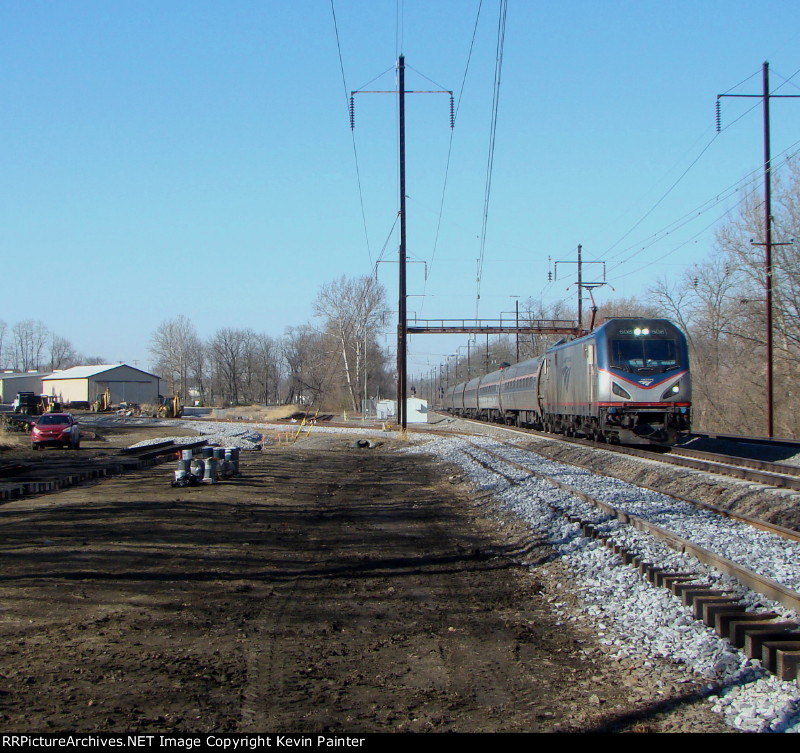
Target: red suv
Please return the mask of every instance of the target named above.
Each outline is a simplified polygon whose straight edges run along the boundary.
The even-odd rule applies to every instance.
[[[43,414],[32,426],[31,441],[33,449],[38,449],[48,444],[59,445],[65,448],[80,449],[80,433],[77,422],[71,414],[64,413]]]

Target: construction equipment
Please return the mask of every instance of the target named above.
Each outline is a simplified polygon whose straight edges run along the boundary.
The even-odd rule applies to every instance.
[[[56,396],[52,395],[41,395],[41,401],[42,413],[60,413],[62,410],[62,404]]]
[[[38,415],[42,413],[41,404],[41,398],[32,392],[18,392],[12,404],[13,412],[19,414],[34,415]]]
[[[111,410],[111,396],[110,389],[108,386],[103,393],[96,395],[96,400],[92,403],[91,410],[94,412],[106,412]]]
[[[162,397],[156,416],[160,418],[181,418],[183,406],[181,404],[179,395],[175,394],[170,398]]]

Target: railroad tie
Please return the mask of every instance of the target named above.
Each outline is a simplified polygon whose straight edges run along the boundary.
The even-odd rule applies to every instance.
[[[800,633],[796,633],[767,628],[763,630],[752,630],[747,632],[745,636],[744,652],[750,659],[759,659],[768,670],[774,672],[777,665],[777,656],[772,667],[766,666],[764,644],[770,642],[777,643],[782,646],[784,650],[800,652]],[[771,654],[776,652],[768,652]]]
[[[796,681],[800,685],[800,644],[796,641],[785,641],[765,641],[762,646],[762,662],[766,669],[772,672],[780,679],[786,681]]]
[[[739,615],[746,613],[746,606],[740,602],[706,602],[702,604],[702,619],[705,624],[712,629],[716,629],[716,618],[718,614]]]
[[[703,618],[705,609],[711,605],[719,605],[721,608],[734,609],[738,607],[739,603],[735,596],[728,593],[723,594],[705,595],[695,597],[692,602],[692,606],[693,614],[696,619],[705,621]]]
[[[749,658],[761,658],[760,644],[757,639],[758,634],[767,634],[766,640],[782,640],[800,627],[797,623],[785,621],[755,620],[743,620],[732,620],[729,624],[729,641],[738,648],[745,649],[749,636],[751,647],[758,646],[757,655]]]

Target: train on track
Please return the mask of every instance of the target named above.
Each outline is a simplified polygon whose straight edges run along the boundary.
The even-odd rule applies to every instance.
[[[581,435],[600,441],[623,444],[673,444],[691,428],[691,379],[686,338],[681,330],[667,319],[615,318],[607,321],[586,335],[570,341],[556,343],[541,356],[512,365],[506,364],[498,370],[445,389],[442,410],[457,416],[532,428],[572,436]]]

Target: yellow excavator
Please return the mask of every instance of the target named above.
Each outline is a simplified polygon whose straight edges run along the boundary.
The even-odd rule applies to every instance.
[[[110,388],[107,387],[102,394],[97,394],[95,400],[91,405],[91,410],[94,412],[106,412],[111,410],[111,397]]]
[[[175,394],[170,398],[162,398],[161,403],[158,408],[157,417],[162,418],[180,418],[182,415],[182,407],[179,395]]]

